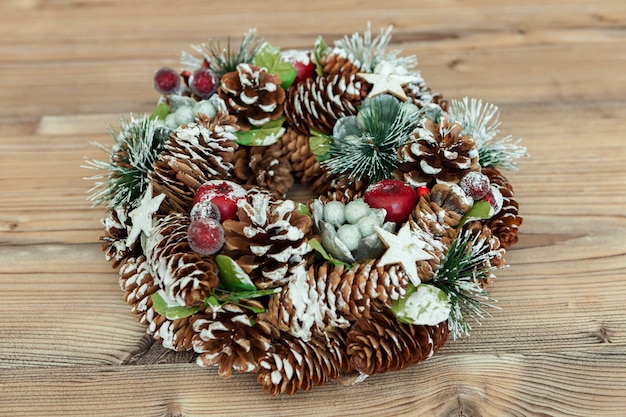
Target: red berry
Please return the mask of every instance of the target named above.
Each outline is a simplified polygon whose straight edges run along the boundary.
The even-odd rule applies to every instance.
[[[221,214],[218,207],[210,201],[205,200],[199,202],[192,207],[190,214],[191,221],[199,220],[205,218],[213,218],[220,222],[221,218]]]
[[[193,221],[189,224],[187,240],[192,250],[203,256],[207,256],[215,254],[221,249],[225,242],[224,235],[224,229],[218,220],[211,218],[206,218]]]
[[[414,189],[408,184],[402,181],[393,179],[385,179],[369,186],[364,195],[364,200],[371,208],[382,208],[386,210],[386,216],[385,220],[400,223],[406,221],[418,202],[418,195]]]
[[[180,77],[178,73],[171,68],[167,67],[163,67],[156,72],[153,79],[153,83],[154,87],[159,93],[164,95],[168,95],[172,94],[177,91],[180,85]]]
[[[218,77],[206,68],[200,68],[192,73],[188,80],[188,84],[190,89],[193,94],[202,99],[205,99],[209,97],[216,91],[218,84]]]
[[[490,181],[488,177],[480,172],[476,171],[472,171],[467,174],[460,180],[459,185],[464,192],[475,200],[479,200],[485,196],[489,190],[490,185]]]
[[[416,190],[416,192],[418,196],[418,198],[420,198],[424,196],[429,193],[430,193],[430,189],[426,186],[418,186]]]
[[[231,181],[219,180],[211,180],[203,184],[196,192],[194,199],[194,204],[204,201],[209,201],[218,207],[221,217],[221,221],[232,220],[237,219],[237,202],[246,196],[246,191],[239,185]]]
[[[298,50],[288,50],[281,52],[280,60],[291,63],[296,70],[296,77],[294,81],[294,85],[309,78],[315,77],[316,71],[316,67],[310,58],[309,52]]]

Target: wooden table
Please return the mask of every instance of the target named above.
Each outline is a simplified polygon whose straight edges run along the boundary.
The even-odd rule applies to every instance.
[[[626,415],[626,134],[626,4],[623,0],[401,1],[173,1],[153,0],[139,6],[127,1],[4,0],[0,5],[0,412],[1,416],[109,416],[294,415],[589,416]],[[242,374],[223,381],[215,370],[197,367],[186,354],[172,355],[150,341],[122,298],[117,274],[104,259],[99,243],[101,208],[93,209],[86,199],[90,173],[81,167],[85,157],[104,157],[90,142],[110,143],[105,128],[118,125],[121,114],[151,112],[158,96],[151,86],[152,71],[164,65],[177,66],[180,52],[206,40],[240,36],[251,26],[269,41],[282,47],[310,48],[319,33],[328,41],[365,29],[369,19],[375,32],[394,24],[393,46],[418,56],[422,73],[429,85],[449,98],[478,97],[501,106],[502,132],[522,138],[532,157],[520,161],[520,170],[511,175],[525,220],[518,245],[506,254],[510,268],[501,271],[491,291],[501,307],[466,339],[448,342],[436,357],[406,371],[371,377],[356,385],[350,377],[292,397],[271,398],[261,392],[254,375]]]

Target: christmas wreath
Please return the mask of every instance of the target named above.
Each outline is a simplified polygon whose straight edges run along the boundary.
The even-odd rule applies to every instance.
[[[511,184],[499,169],[514,169],[525,148],[509,136],[499,138],[498,107],[474,99],[448,100],[430,90],[416,69],[417,59],[389,49],[391,27],[375,36],[368,30],[335,41],[331,47],[319,36],[311,50],[282,50],[258,38],[254,29],[244,35],[238,48],[210,41],[182,54],[180,72],[167,67],[156,71],[152,83],[161,96],[152,114],[122,118],[119,130],[111,129],[112,147],[98,145],[109,155],[106,160],[88,159],[88,167],[99,170],[90,196],[94,204],[105,207],[103,250],[118,272],[125,298],[147,332],[175,351],[194,350],[200,366],[216,365],[224,378],[235,372],[256,372],[262,388],[273,395],[308,390],[351,371],[366,376],[405,368],[433,356],[448,339],[469,335],[472,323],[487,315],[494,301],[485,289],[503,265],[504,250],[515,243],[521,220]],[[313,196],[308,202],[296,202],[286,197],[295,181],[308,186]]]

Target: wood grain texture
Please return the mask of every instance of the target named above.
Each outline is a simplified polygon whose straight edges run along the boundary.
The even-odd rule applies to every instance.
[[[496,2],[487,0],[291,1],[151,1],[7,0],[0,3],[0,319],[0,416],[39,416],[368,415],[387,416],[623,416],[626,409],[626,134],[626,4],[621,0],[535,0]],[[101,209],[92,209],[86,199],[90,172],[82,168],[85,157],[104,157],[90,142],[109,143],[105,128],[118,125],[120,115],[152,111],[156,98],[149,77],[158,66],[176,65],[181,51],[210,38],[224,40],[255,26],[268,41],[284,47],[310,47],[320,34],[328,41],[365,29],[368,19],[375,30],[394,24],[393,46],[418,56],[426,83],[449,98],[478,97],[500,105],[502,133],[522,137],[532,157],[520,161],[520,171],[510,174],[525,220],[518,245],[506,254],[510,268],[501,271],[491,291],[500,308],[466,339],[451,341],[432,359],[405,371],[371,377],[355,385],[353,375],[292,397],[270,398],[261,392],[254,375],[242,374],[223,381],[215,370],[196,367],[192,354],[175,354],[150,341],[122,298],[116,275],[99,250]],[[293,198],[304,198],[306,190],[294,190]]]

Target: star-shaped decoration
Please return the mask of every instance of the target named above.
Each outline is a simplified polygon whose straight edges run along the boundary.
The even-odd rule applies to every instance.
[[[127,238],[127,246],[132,245],[141,234],[142,232],[147,236],[151,235],[153,227],[153,215],[159,208],[166,194],[161,194],[156,197],[152,198],[152,184],[150,184],[146,190],[138,207],[131,211],[129,215],[132,221],[132,226]]]
[[[396,264],[401,264],[405,272],[413,284],[417,286],[421,281],[418,274],[416,262],[431,259],[433,256],[426,252],[424,249],[428,244],[416,234],[411,231],[410,222],[406,222],[396,235],[379,227],[375,229],[379,237],[388,248],[376,266],[382,266]]]
[[[398,73],[394,65],[391,62],[385,61],[378,65],[377,65],[374,73],[357,73],[358,76],[374,86],[368,95],[368,97],[373,97],[382,94],[389,93],[404,101],[408,100],[408,98],[404,91],[403,86],[411,82],[421,80],[421,77],[414,75]]]

